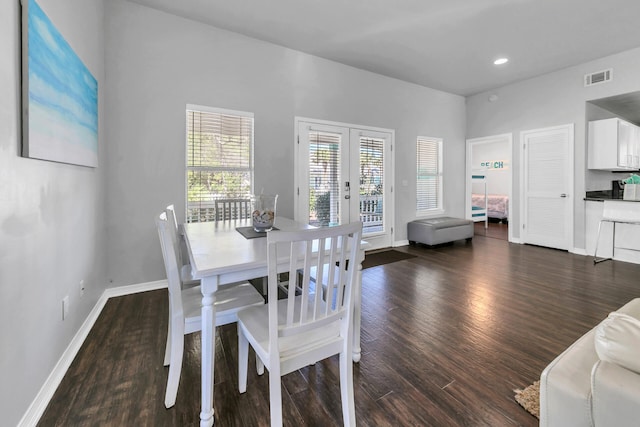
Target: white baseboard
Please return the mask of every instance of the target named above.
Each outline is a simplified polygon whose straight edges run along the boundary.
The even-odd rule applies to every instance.
[[[160,281],[149,282],[138,284],[117,287],[113,288],[109,288],[105,290],[103,296],[106,295],[107,299],[110,298],[127,295],[160,289],[165,289],[169,286],[167,280],[158,280]]]
[[[402,241],[397,241],[393,242],[393,247],[405,246],[409,245],[409,241],[407,240],[400,240]]]
[[[582,248],[574,248],[570,250],[568,252],[579,255],[588,256],[586,249]]]
[[[158,281],[106,289],[98,300],[93,308],[65,350],[33,401],[18,424],[18,427],[29,427],[36,426],[41,417],[67,371],[99,316],[109,298],[153,290],[167,288],[168,285],[166,280]]]

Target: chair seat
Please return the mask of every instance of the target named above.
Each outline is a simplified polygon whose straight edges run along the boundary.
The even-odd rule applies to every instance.
[[[344,340],[340,334],[340,321],[335,321],[321,328],[312,329],[302,337],[298,335],[287,337],[282,337],[279,342],[280,355],[283,375],[305,366],[323,358],[317,356],[326,354],[331,355],[339,352]],[[256,353],[267,358],[269,346],[268,304],[244,309],[238,313],[238,327],[250,330],[252,335],[249,339]],[[284,299],[278,302],[278,310],[279,324],[284,325],[286,321],[287,306],[288,301]],[[311,353],[313,361],[307,363],[289,364],[290,361],[305,353]],[[294,317],[299,316],[302,300],[302,296],[297,296]],[[307,310],[311,312],[313,305]]]
[[[264,306],[264,299],[251,284],[246,282],[227,287],[222,287],[215,293],[216,299],[214,306],[216,310],[216,327],[235,322],[238,316],[237,315],[240,310],[249,306]],[[196,286],[182,291],[184,314],[187,325],[192,325],[197,328],[192,331],[199,331],[201,327],[201,321],[202,295],[200,286]],[[185,332],[188,333],[191,328],[187,326]]]

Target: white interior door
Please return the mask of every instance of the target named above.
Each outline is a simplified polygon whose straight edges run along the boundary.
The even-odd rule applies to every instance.
[[[521,133],[524,171],[523,184],[523,211],[522,232],[523,242],[553,248],[568,250],[572,247],[573,237],[573,124],[550,128],[525,131]]]
[[[301,120],[297,121],[297,133],[296,177],[297,199],[295,214],[296,220],[319,226],[331,226],[359,220],[363,221],[363,238],[374,248],[388,247],[392,245],[393,204],[392,199],[392,150],[393,132],[325,122]]]

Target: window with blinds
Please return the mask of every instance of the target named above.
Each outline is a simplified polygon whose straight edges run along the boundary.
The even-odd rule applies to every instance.
[[[442,139],[418,137],[417,142],[417,202],[416,209],[418,213],[442,209]]]
[[[186,113],[187,145],[187,222],[215,221],[215,199],[249,199],[253,193],[253,131],[254,125],[253,114],[188,105]]]

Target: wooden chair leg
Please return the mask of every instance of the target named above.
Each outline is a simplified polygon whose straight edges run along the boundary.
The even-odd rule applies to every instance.
[[[164,366],[169,366],[171,361],[171,323],[172,316],[171,305],[171,301],[169,301],[169,318],[167,331],[167,335],[165,351],[164,362]]]
[[[182,363],[184,348],[184,323],[180,325],[175,323],[172,327],[171,348],[171,362],[169,366],[169,371],[165,399],[165,407],[169,408],[175,405],[178,387],[180,378]]]
[[[238,328],[238,387],[240,393],[246,393],[247,383],[248,359],[248,354],[249,346],[248,341],[239,327]]]
[[[354,393],[353,388],[353,365],[351,352],[342,352],[339,357],[340,371],[340,384],[342,405],[343,421],[345,427],[356,426],[355,413]]]
[[[282,404],[281,381],[280,370],[278,366],[274,369],[269,371],[270,406],[270,411],[271,427],[282,427]],[[279,361],[275,362],[279,364]]]

